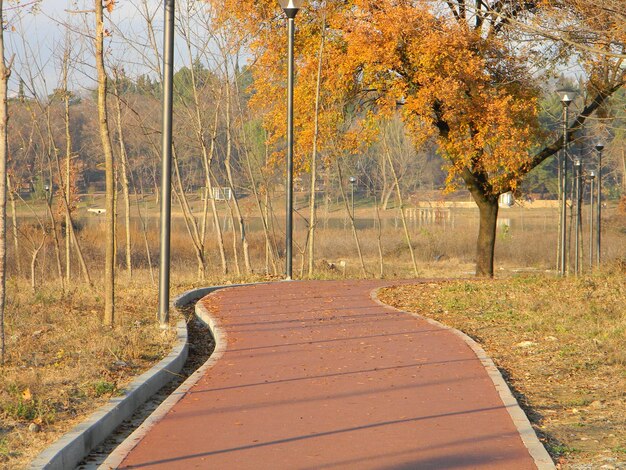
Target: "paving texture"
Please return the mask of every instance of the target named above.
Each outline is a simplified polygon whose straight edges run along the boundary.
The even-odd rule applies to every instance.
[[[371,290],[385,284],[380,281],[312,281],[250,286],[219,291],[211,295],[212,313],[228,337],[225,355],[150,431],[125,459],[120,468],[309,469],[335,468],[382,469],[532,469],[536,467],[482,364],[465,342],[452,333],[403,313],[382,307],[369,298]]]

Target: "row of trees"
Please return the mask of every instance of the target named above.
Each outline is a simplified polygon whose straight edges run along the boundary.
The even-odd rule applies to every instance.
[[[402,206],[408,192],[422,185],[452,189],[464,184],[480,208],[481,220],[477,246],[477,274],[491,277],[499,194],[518,189],[537,166],[545,173],[535,186],[555,178],[549,163],[564,143],[548,124],[558,120],[558,102],[546,107],[553,118],[541,121],[542,83],[552,83],[562,65],[578,62],[582,78],[579,111],[570,130],[571,140],[595,112],[591,133],[608,132],[620,139],[620,126],[607,126],[616,113],[609,100],[624,84],[624,6],[612,0],[532,2],[517,0],[443,1],[352,0],[339,2],[309,2],[297,19],[296,170],[309,192],[308,234],[300,251],[307,251],[307,273],[314,274],[318,200],[315,188],[333,189],[346,201],[342,184],[348,170],[377,194],[376,206],[382,210],[392,197]],[[68,283],[77,276],[70,269],[77,264],[84,282],[93,282],[75,230],[77,191],[105,183],[107,198],[105,324],[114,322],[115,213],[125,214],[125,268],[132,275],[130,219],[132,196],[159,189],[161,68],[159,10],[146,0],[132,2],[141,23],[138,31],[125,31],[114,0],[97,0],[69,13],[58,27],[66,30],[65,44],[55,58],[59,79],[50,90],[44,79],[44,59],[37,54],[19,20],[28,7],[11,4],[10,33],[22,51],[0,76],[5,91],[10,70],[18,89],[15,98],[1,100],[12,119],[4,130],[6,170],[0,166],[2,211],[8,194],[13,214],[25,188],[38,189],[47,206],[45,216],[37,215],[41,236],[28,239],[33,261],[45,238],[52,237],[58,275]],[[272,194],[283,190],[285,61],[285,22],[275,0],[208,2],[177,1],[178,48],[183,65],[175,75],[174,191],[196,258],[199,278],[207,272],[207,241],[211,221],[222,272],[252,273],[246,221],[238,197],[244,193],[252,199],[262,223],[269,272],[279,272],[281,253],[272,230]],[[201,211],[193,211],[188,194],[201,187],[207,195],[224,186],[235,195],[229,210],[238,231],[232,240],[234,260],[228,259],[215,200],[206,197]],[[93,77],[89,92],[72,90],[69,83],[81,76]],[[19,226],[14,218],[12,226],[16,253],[21,252]],[[0,246],[0,268],[4,274],[6,251]],[[2,224],[0,236],[6,243],[6,228]]]

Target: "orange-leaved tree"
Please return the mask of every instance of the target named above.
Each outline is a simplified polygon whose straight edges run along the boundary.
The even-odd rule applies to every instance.
[[[570,136],[623,82],[623,73],[618,73],[623,45],[622,30],[611,26],[606,0],[599,2],[606,11],[600,17],[597,9],[580,0],[543,1],[511,0],[481,0],[469,3],[464,0],[346,0],[341,2],[309,2],[299,15],[298,56],[300,107],[296,106],[300,135],[304,138],[311,123],[305,83],[312,81],[316,47],[322,32],[327,38],[323,107],[332,117],[324,134],[330,142],[337,126],[355,114],[346,112],[352,104],[369,104],[370,113],[360,112],[360,116],[371,119],[373,113],[382,118],[399,111],[417,143],[434,137],[448,164],[448,183],[450,187],[462,181],[479,207],[480,221],[476,257],[476,273],[480,276],[493,276],[499,195],[517,188],[527,173],[560,150],[564,142],[556,136],[549,145],[542,146],[537,117],[540,88],[535,70],[539,67],[549,70],[577,53],[589,76],[588,98],[570,130]],[[250,48],[256,59],[256,101],[266,108],[269,126],[278,139],[284,104],[275,98],[284,86],[284,33],[279,9],[273,0],[249,1],[237,3],[242,5],[228,21],[236,21],[252,33]],[[574,35],[566,28],[558,30],[553,27],[558,17],[563,25],[575,25],[586,34]],[[591,27],[598,18],[606,19],[607,28]]]

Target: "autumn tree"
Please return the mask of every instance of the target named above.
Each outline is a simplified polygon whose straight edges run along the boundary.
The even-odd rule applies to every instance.
[[[302,121],[297,122],[300,148],[310,148],[312,96],[310,83],[315,81],[319,36],[325,34],[327,55],[322,108],[336,113],[332,134],[349,113],[359,112],[364,122],[374,123],[399,111],[417,144],[435,139],[440,152],[447,162],[448,188],[454,189],[459,182],[466,186],[480,209],[480,221],[476,252],[476,274],[492,277],[499,195],[517,188],[528,173],[562,148],[562,139],[556,137],[545,147],[538,121],[539,80],[531,72],[538,68],[551,71],[574,56],[578,57],[588,76],[586,102],[570,129],[570,139],[589,116],[621,86],[624,78],[619,69],[624,48],[624,33],[610,13],[613,8],[623,14],[624,7],[609,0],[591,4],[580,0],[565,0],[553,2],[530,2],[515,0],[485,0],[469,3],[464,0],[414,1],[401,0],[352,0],[343,2],[310,2],[298,17],[298,65],[299,75],[296,110]],[[275,139],[280,139],[280,103],[266,97],[281,95],[284,51],[279,38],[284,35],[279,9],[270,0],[244,2],[232,10],[237,20],[250,31],[261,31],[250,44],[256,60],[256,103],[268,109],[266,123]],[[323,9],[325,21],[319,21]]]

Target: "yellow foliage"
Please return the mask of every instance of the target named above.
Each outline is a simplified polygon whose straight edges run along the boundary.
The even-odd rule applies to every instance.
[[[348,0],[340,2],[308,2],[297,17],[295,114],[296,142],[296,168],[304,171],[313,145],[318,64],[322,34],[325,42],[322,60],[318,143],[320,152],[335,155],[354,153],[375,138],[376,120],[384,120],[399,111],[417,146],[436,137],[441,154],[449,161],[449,185],[465,174],[480,175],[485,193],[497,194],[515,188],[523,176],[540,135],[538,125],[538,89],[529,71],[528,56],[515,50],[516,45],[494,26],[500,19],[492,16],[490,29],[476,26],[471,14],[452,13],[465,2],[388,0]],[[263,115],[269,143],[275,148],[274,159],[280,159],[285,130],[286,42],[285,18],[275,0],[237,0],[227,0],[222,23],[244,28],[255,35],[250,47],[254,55],[255,92],[250,105]],[[585,1],[567,0],[573,8],[585,9]],[[536,8],[555,9],[551,1]]]

